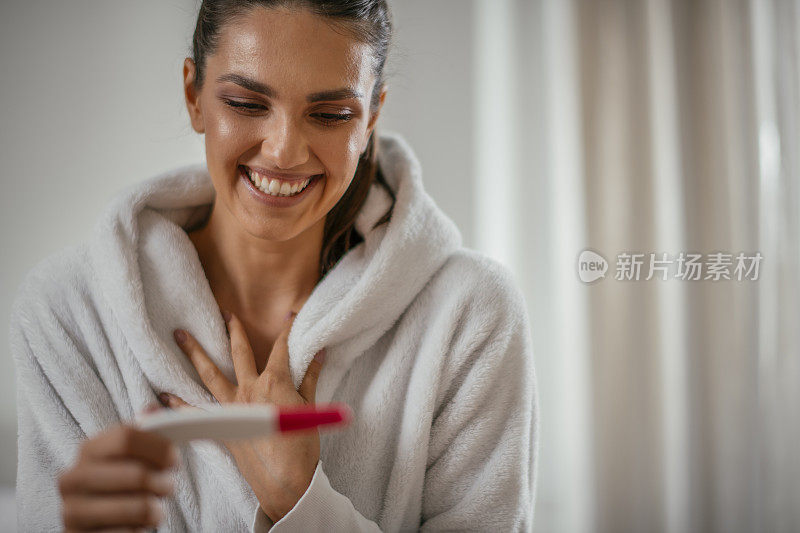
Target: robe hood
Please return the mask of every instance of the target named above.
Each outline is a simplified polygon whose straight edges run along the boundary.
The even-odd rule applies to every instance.
[[[172,331],[178,327],[189,330],[224,374],[235,383],[230,345],[220,311],[187,230],[208,216],[216,194],[205,164],[183,166],[129,187],[116,197],[102,214],[89,243],[89,258],[94,276],[120,330],[154,389],[176,393],[190,403],[217,402],[202,384],[194,368],[173,341]],[[373,184],[354,224],[365,240],[354,247],[322,278],[298,312],[288,339],[290,370],[294,385],[298,387],[315,352],[326,347],[325,369],[318,382],[317,401],[328,401],[348,367],[393,325],[425,285],[463,243],[456,225],[441,211],[423,188],[421,166],[409,145],[398,133],[377,132],[379,165],[396,198],[390,222],[372,228],[389,207],[391,199],[381,184]]]

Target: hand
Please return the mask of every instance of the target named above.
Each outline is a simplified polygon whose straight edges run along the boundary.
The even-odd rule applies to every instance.
[[[163,517],[163,512],[159,498],[173,493],[173,482],[168,468],[177,465],[177,451],[170,441],[153,432],[143,431],[128,425],[120,424],[83,442],[75,466],[59,475],[58,484],[63,503],[62,514],[65,531],[84,531],[118,527],[141,528],[158,526]],[[150,406],[147,411],[159,408]]]
[[[298,391],[294,386],[290,374],[287,342],[295,314],[291,314],[272,349],[263,372],[258,375],[254,355],[241,321],[231,313],[226,321],[231,343],[232,356],[237,384],[232,384],[210,359],[202,347],[190,334],[176,330],[175,337],[182,350],[190,359],[207,388],[220,403],[238,403],[271,404],[281,406],[307,405],[315,402],[316,387],[324,356],[324,348],[310,364]],[[254,491],[264,512],[275,523],[290,511],[308,488],[320,457],[320,434],[316,428],[291,434],[244,440],[222,441],[233,457],[241,473]],[[179,397],[168,393],[165,397],[167,407],[192,407]]]

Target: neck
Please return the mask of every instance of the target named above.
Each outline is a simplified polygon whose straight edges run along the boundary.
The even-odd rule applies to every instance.
[[[283,241],[271,241],[254,236],[244,230],[232,214],[222,211],[219,202],[215,202],[207,224],[189,235],[197,250],[202,265],[216,299],[221,308],[231,310],[239,316],[270,318],[282,317],[290,311],[298,312],[319,280],[319,257],[321,251],[325,218],[293,238]]]

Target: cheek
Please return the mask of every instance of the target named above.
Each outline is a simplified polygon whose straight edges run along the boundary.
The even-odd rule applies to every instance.
[[[336,188],[344,192],[352,179],[358,164],[360,156],[361,143],[359,135],[360,129],[349,132],[342,132],[342,136],[330,137],[319,147],[319,155],[332,178],[336,181]]]
[[[233,118],[229,117],[223,113],[217,113],[211,123],[207,125],[205,137],[206,142],[207,158],[217,161],[222,164],[227,164],[232,160],[237,160],[241,154],[248,142],[248,133],[246,129]]]

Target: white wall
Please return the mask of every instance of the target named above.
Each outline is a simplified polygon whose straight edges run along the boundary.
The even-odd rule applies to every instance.
[[[122,187],[170,168],[203,159],[203,140],[190,129],[182,98],[181,71],[183,59],[189,50],[198,3],[193,0],[105,1],[16,0],[0,3],[0,176],[4,191],[0,201],[0,239],[2,271],[0,282],[0,323],[8,324],[10,304],[25,273],[42,258],[63,247],[86,238],[105,203]],[[472,0],[393,0],[397,39],[388,65],[389,89],[381,126],[404,133],[422,161],[426,185],[434,198],[461,228],[467,244],[471,244],[473,94],[472,89]],[[7,325],[0,332],[0,484],[13,485],[16,471],[16,416],[14,366],[8,351]]]

